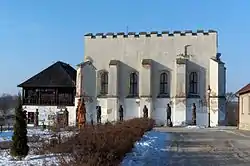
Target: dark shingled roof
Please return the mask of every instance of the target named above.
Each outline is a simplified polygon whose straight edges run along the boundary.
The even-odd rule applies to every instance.
[[[192,30],[185,30],[185,33],[192,33]]]
[[[63,62],[59,61],[55,63],[29,79],[17,86],[20,87],[75,87],[76,85],[76,70],[68,64],[67,64]]]
[[[118,65],[119,61],[117,60],[110,60],[109,65]]]
[[[204,30],[197,30],[197,33],[204,33]]]
[[[128,32],[128,35],[135,35],[137,33],[133,32]]]
[[[156,31],[151,31],[150,34],[158,34],[158,32]]]
[[[117,35],[125,35],[125,33],[123,32],[118,32]]]
[[[148,33],[146,32],[139,32],[139,35],[146,35]]]
[[[160,31],[142,32],[138,32],[140,33],[134,32],[126,32],[128,33],[121,32],[115,33],[111,32],[103,33],[98,33],[94,34],[90,33],[85,34],[85,36],[90,37],[93,39],[97,37],[97,36],[101,36],[103,38],[107,38],[105,37],[110,36],[116,39],[117,35],[121,35],[125,38],[127,38],[129,36],[134,36],[136,38],[140,37],[140,35],[146,35],[146,37],[149,37],[154,34],[158,36],[159,37],[163,36],[163,34],[165,34],[169,36],[173,36],[177,35],[177,34],[182,36],[186,36],[186,34],[191,34],[189,35],[197,36],[197,34],[202,35],[210,35],[210,33],[217,33],[217,31],[213,30],[203,31],[205,30],[199,30],[195,31],[189,30],[185,30],[187,31],[171,31],[173,32],[165,31]]]
[[[115,34],[113,32],[109,32],[105,34],[108,36],[113,36]]]
[[[143,59],[142,61],[142,65],[150,65],[152,60],[150,59]]]
[[[177,34],[181,34],[181,31],[175,31],[172,33]]]
[[[85,34],[85,36],[93,36],[93,34],[92,33],[89,33]]]
[[[212,57],[211,59],[215,61],[220,64],[224,64],[225,63],[221,61],[220,58]]]
[[[238,95],[242,95],[246,93],[249,93],[250,91],[250,83],[248,84],[242,88],[237,92],[235,93]]]
[[[169,34],[169,31],[162,31],[162,34]]]
[[[181,58],[177,58],[176,61],[176,63],[181,65],[182,64],[186,64],[188,60],[186,59]]]

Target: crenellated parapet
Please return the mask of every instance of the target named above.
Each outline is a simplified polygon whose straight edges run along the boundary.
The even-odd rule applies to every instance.
[[[121,38],[121,37],[125,38],[132,37],[136,38],[145,37],[149,37],[153,36],[162,37],[167,36],[165,37],[183,36],[197,36],[206,35],[217,34],[217,31],[213,30],[203,31],[205,30],[199,30],[195,31],[189,30],[185,30],[187,31],[171,31],[173,32],[168,31],[164,31],[158,32],[159,31],[143,32],[138,32],[140,33],[134,32],[130,32],[126,33],[122,32],[112,33],[114,32],[103,33],[99,33],[93,34],[95,33],[89,33],[85,34],[85,37],[93,39],[98,38]]]

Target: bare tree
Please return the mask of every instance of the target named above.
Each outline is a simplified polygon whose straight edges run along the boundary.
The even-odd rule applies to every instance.
[[[226,103],[230,103],[234,101],[236,99],[236,95],[232,92],[227,92],[226,95]]]
[[[5,115],[6,113],[6,112],[8,109],[15,108],[17,103],[17,96],[15,96],[8,94],[3,94],[0,98],[0,110],[3,110]]]
[[[5,120],[9,110],[16,107],[17,103],[17,96],[15,96],[8,94],[2,94],[0,97],[0,106],[1,116],[0,118],[1,124],[4,124]]]

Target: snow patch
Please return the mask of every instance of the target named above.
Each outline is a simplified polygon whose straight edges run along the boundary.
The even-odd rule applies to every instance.
[[[121,164],[123,166],[134,166],[153,165],[166,165],[168,160],[168,155],[167,150],[168,152],[168,146],[167,141],[171,140],[171,134],[163,132],[154,131],[150,131],[146,133],[145,133],[141,140],[137,141],[134,145],[134,147],[130,153],[127,153],[123,160]]]
[[[4,132],[0,132],[0,142],[7,141],[11,140],[12,138],[12,136],[13,132],[11,131],[2,131]]]
[[[2,150],[4,151],[0,151],[0,155],[1,157],[0,162],[0,166],[29,166],[34,165],[39,166],[46,165],[50,166],[48,165],[58,166],[59,164],[58,155],[53,154],[47,155],[30,155],[26,156],[23,160],[16,160],[12,157],[10,156],[9,151],[10,150]]]
[[[201,126],[193,125],[188,125],[190,126],[186,126],[185,128],[192,129],[200,129],[207,128],[205,126]]]
[[[41,139],[47,139],[52,138],[50,137],[54,134],[48,130],[34,129],[27,129],[27,136],[30,137],[36,137],[36,136],[40,138]],[[12,139],[13,131],[2,131],[4,132],[0,132],[0,142],[9,141],[13,140]],[[70,137],[74,134],[73,131],[61,131],[63,132],[59,132],[62,138],[65,138]]]

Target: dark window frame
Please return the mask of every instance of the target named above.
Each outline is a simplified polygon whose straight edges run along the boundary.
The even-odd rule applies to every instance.
[[[100,92],[101,95],[107,95],[108,93],[108,72],[104,71],[106,72],[101,72],[100,75],[100,80],[101,78],[100,83],[101,87]]]
[[[160,74],[160,90],[159,94],[162,95],[167,95],[168,93],[168,82],[169,78],[168,80],[168,74],[165,72],[164,72]]]
[[[189,75],[189,94],[198,94],[198,76],[197,72],[191,72]]]
[[[137,96],[138,96],[138,77],[137,73],[133,72],[130,74],[129,80],[130,82],[129,91],[129,95],[134,97]]]
[[[74,106],[74,100],[75,92],[75,88],[70,87],[68,88],[27,88],[23,91],[27,92],[31,92],[30,93],[23,97],[23,105],[39,105],[43,106],[47,105],[52,106]]]
[[[35,112],[27,112],[27,124],[34,124],[35,120]]]

